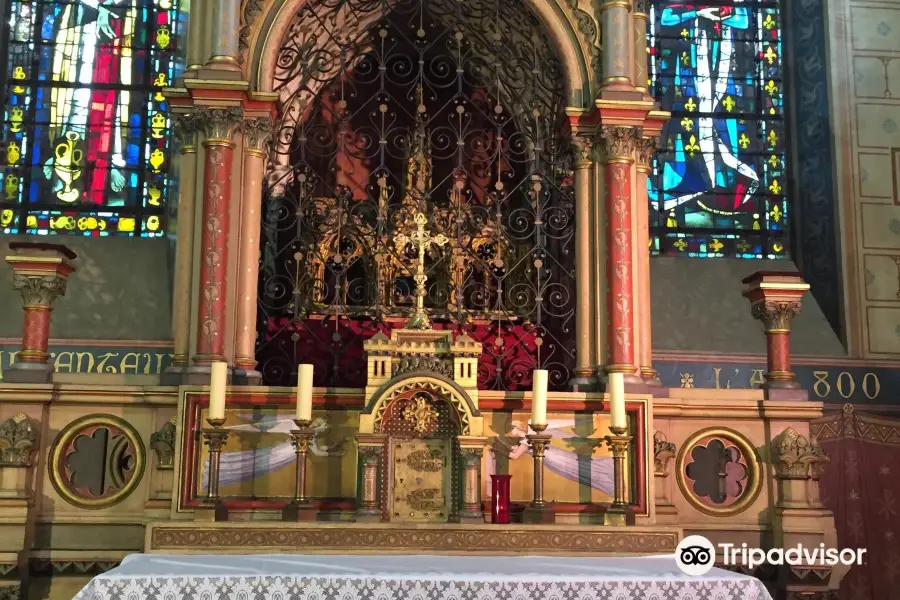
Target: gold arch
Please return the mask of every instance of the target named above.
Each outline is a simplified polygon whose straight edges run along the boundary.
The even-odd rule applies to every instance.
[[[483,432],[483,419],[466,392],[450,381],[434,375],[413,375],[389,382],[383,390],[376,394],[367,411],[371,419],[360,419],[360,433],[381,433],[381,426],[385,410],[399,395],[407,392],[420,390],[438,392],[447,398],[459,417],[460,425],[460,436],[480,436]]]
[[[564,70],[568,103],[573,108],[591,108],[597,82],[592,80],[591,58],[587,56],[579,41],[579,37],[566,15],[566,11],[558,0],[521,0],[544,26],[558,54]],[[249,48],[245,62],[246,75],[253,92],[272,92],[277,61],[281,44],[298,10],[307,0],[273,0],[255,20],[249,41]]]

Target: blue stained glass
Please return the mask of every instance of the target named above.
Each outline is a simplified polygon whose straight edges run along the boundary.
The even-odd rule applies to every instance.
[[[114,235],[156,237],[165,234],[166,195],[170,189],[167,158],[171,153],[171,121],[162,89],[174,81],[184,18],[177,0],[107,0],[99,4],[90,0],[11,0],[10,9],[7,80],[4,96],[4,119],[0,149],[0,231],[44,235],[67,234],[94,236]],[[148,160],[155,153],[167,160]]]
[[[781,16],[777,0],[709,1],[699,4],[661,0],[651,7],[649,39],[651,91],[672,117],[661,135],[660,149],[651,166],[648,188],[653,253],[704,257],[787,258],[789,239],[785,142]]]

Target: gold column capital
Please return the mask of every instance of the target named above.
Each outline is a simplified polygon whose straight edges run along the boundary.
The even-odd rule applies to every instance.
[[[241,130],[244,136],[245,150],[250,154],[261,156],[265,156],[274,131],[274,121],[271,116],[258,117],[245,119],[241,125]]]
[[[177,146],[182,154],[196,152],[197,142],[197,134],[200,129],[196,113],[191,112],[185,113],[176,113],[173,115],[175,140]]]
[[[604,125],[600,127],[599,145],[603,163],[633,163],[640,143],[643,138],[641,127],[627,126]]]
[[[242,110],[237,107],[201,107],[194,112],[199,131],[203,131],[207,137],[205,144],[231,145],[231,138],[242,122]]]
[[[643,137],[637,142],[636,151],[636,168],[641,172],[650,173],[650,165],[653,157],[659,149],[659,137]]]
[[[588,168],[593,164],[595,141],[596,136],[588,132],[576,132],[572,134],[572,142],[576,152],[575,157],[575,169],[579,170]]]
[[[646,18],[649,14],[650,9],[651,5],[651,0],[633,0],[634,4],[633,13],[635,17],[641,16]]]

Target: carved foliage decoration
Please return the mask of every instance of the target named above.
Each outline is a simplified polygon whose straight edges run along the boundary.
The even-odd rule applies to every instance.
[[[49,461],[49,473],[51,482],[59,495],[74,506],[87,509],[100,509],[115,505],[129,496],[141,481],[146,461],[146,451],[139,435],[132,426],[120,418],[110,415],[89,415],[71,422],[59,433],[50,450]]]
[[[50,306],[57,297],[65,295],[68,279],[54,275],[31,275],[13,274],[13,286],[21,295],[25,305],[40,306]]]
[[[240,108],[234,107],[226,108],[203,108],[195,112],[196,125],[199,131],[204,131],[210,140],[230,140],[237,127],[241,124],[242,113]]]
[[[264,0],[242,0],[241,5],[239,37],[239,43],[238,62],[243,65],[249,51],[250,38],[254,24],[256,20],[263,10]]]
[[[763,322],[766,331],[773,331],[777,330],[786,331],[790,331],[791,327],[791,321],[801,310],[802,302],[792,300],[790,301],[762,301],[754,303],[751,308],[751,313],[754,318]]]
[[[818,478],[821,470],[829,460],[824,450],[815,440],[811,440],[789,427],[773,442],[773,461],[778,477],[784,479],[801,479]]]
[[[37,434],[31,420],[23,413],[19,413],[0,424],[0,466],[12,466],[17,467],[30,465],[32,454],[37,442]]]
[[[658,431],[654,433],[654,469],[656,477],[666,477],[668,474],[668,463],[675,455],[676,447],[674,443],[667,441],[666,436]]]
[[[174,456],[176,425],[176,419],[174,416],[170,421],[164,424],[159,431],[152,433],[150,439],[150,446],[155,452],[157,459],[157,468],[165,470],[172,469],[174,465]]]
[[[398,363],[393,365],[393,376],[422,371],[428,371],[436,373],[452,379],[453,375],[453,366],[452,362],[435,358],[419,357],[402,358]]]
[[[600,130],[599,145],[603,161],[614,160],[634,160],[634,156],[635,152],[639,147],[643,139],[641,128],[636,127],[618,126],[609,126],[603,125]]]

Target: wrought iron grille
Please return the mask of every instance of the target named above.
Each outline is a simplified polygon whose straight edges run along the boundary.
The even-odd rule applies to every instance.
[[[298,362],[316,363],[317,385],[362,387],[366,378],[362,341],[378,332],[405,325],[415,304],[413,279],[419,254],[410,237],[416,230],[415,215],[425,213],[428,233],[447,239],[442,245],[431,244],[425,254],[426,286],[425,305],[435,329],[452,328],[485,344],[478,375],[480,388],[512,390],[530,386],[533,368],[549,368],[553,385],[564,387],[574,363],[574,209],[571,147],[566,127],[563,71],[546,31],[520,0],[322,0],[301,6],[280,49],[275,79],[281,113],[266,183],[260,276],[258,358],[266,383],[291,385]]]

